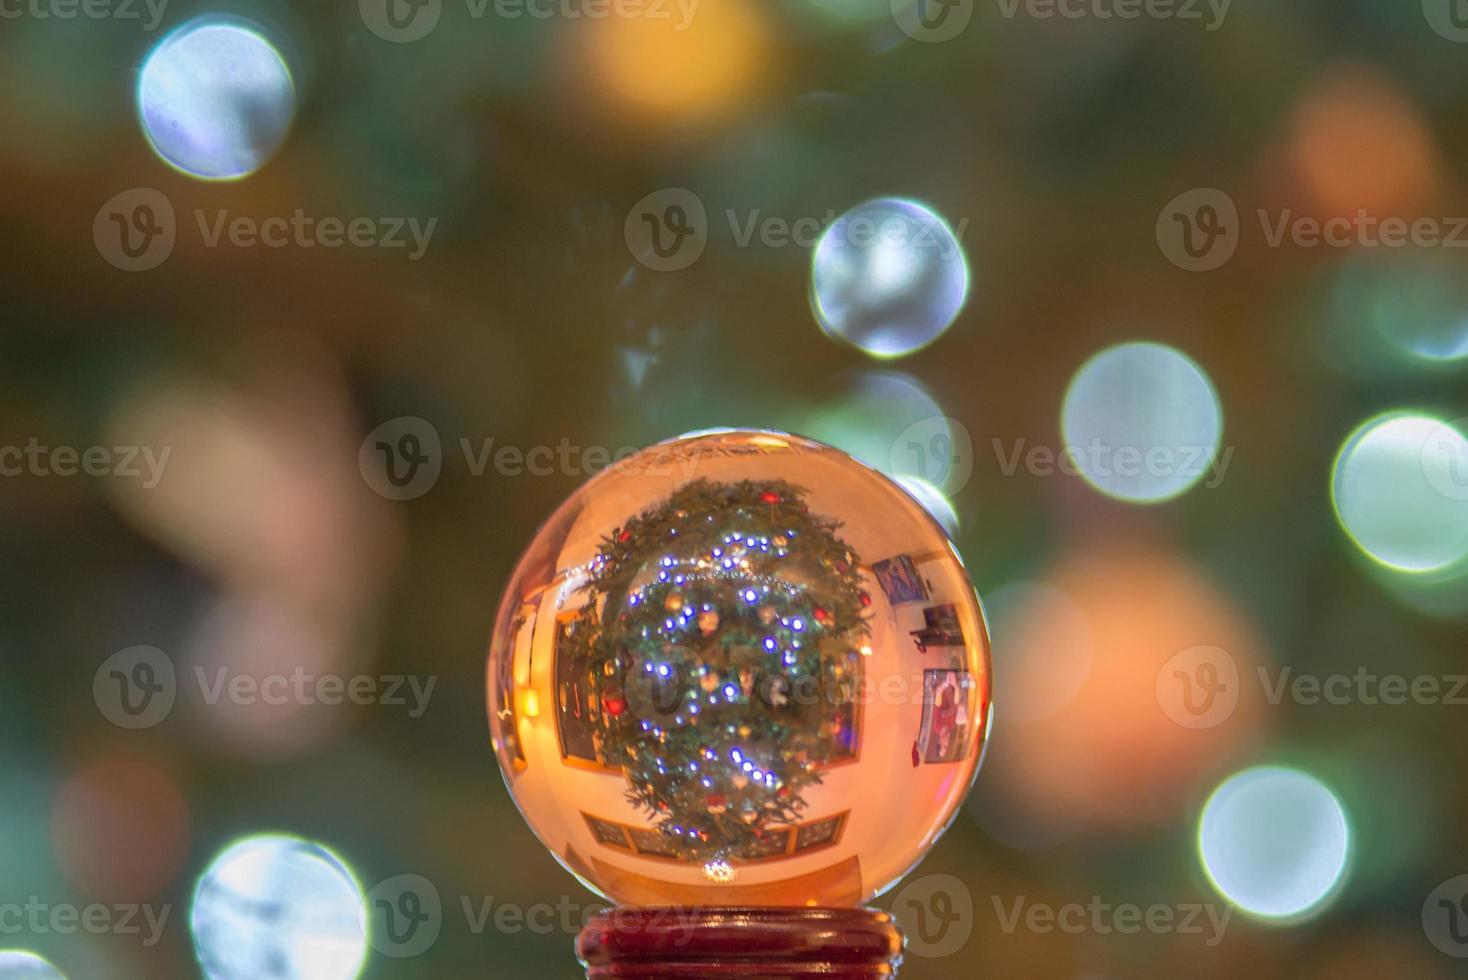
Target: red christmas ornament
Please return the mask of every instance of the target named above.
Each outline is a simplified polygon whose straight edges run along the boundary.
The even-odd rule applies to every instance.
[[[780,495],[772,491],[765,491],[760,494],[761,501],[767,504],[773,505],[778,504],[781,500]]]
[[[603,693],[602,698],[603,709],[609,717],[618,718],[626,711],[628,704],[620,689],[612,688]]]
[[[872,603],[872,598],[870,594],[864,590],[859,593],[859,600],[862,607],[870,607]]]
[[[626,543],[630,541],[632,536],[630,531],[624,530],[617,535],[617,540],[622,543]]]
[[[822,625],[829,625],[832,620],[830,612],[821,606],[817,606],[812,609],[812,614],[815,620]]]

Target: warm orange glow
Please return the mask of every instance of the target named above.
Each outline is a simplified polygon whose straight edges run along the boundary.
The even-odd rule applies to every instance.
[[[57,795],[52,822],[52,835],[57,857],[68,879],[86,896],[104,901],[133,902],[151,898],[171,882],[182,867],[189,849],[190,823],[188,807],[173,778],[155,765],[129,758],[114,757],[92,763],[74,775]]]
[[[592,48],[590,60],[596,80],[637,108],[684,117],[714,115],[739,103],[758,81],[767,56],[768,28],[764,18],[748,0],[721,0],[716,4],[698,4],[687,19],[680,16],[614,17],[586,24]]]
[[[1362,209],[1375,217],[1396,216],[1411,218],[1432,196],[1438,179],[1437,155],[1425,124],[1414,105],[1394,83],[1379,74],[1363,71],[1342,71],[1318,81],[1296,108],[1290,139],[1290,156],[1297,175],[1308,191],[1316,208],[1324,214],[1352,216]]]
[[[1152,825],[1172,819],[1202,784],[1228,765],[1259,732],[1263,701],[1255,679],[1260,647],[1246,618],[1199,571],[1165,550],[1112,546],[1069,559],[1044,578],[1046,583],[1070,598],[1088,630],[1093,657],[1082,681],[1055,676],[1058,647],[1075,641],[1076,624],[1060,618],[1052,631],[1039,618],[1006,639],[1001,682],[1022,691],[1043,684],[1074,686],[1075,694],[1040,718],[1000,718],[989,777],[1004,780],[1003,792],[1021,811],[1061,815],[1072,822],[1118,828]],[[1178,653],[1204,645],[1222,648],[1233,658],[1240,678],[1238,704],[1208,727],[1186,728],[1170,718],[1159,702],[1157,679]]]
[[[538,692],[533,689],[522,691],[521,702],[521,714],[527,718],[534,718],[538,717],[540,712]]]

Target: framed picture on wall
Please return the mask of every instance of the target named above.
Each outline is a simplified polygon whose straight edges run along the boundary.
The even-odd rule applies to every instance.
[[[968,744],[968,699],[969,685],[967,671],[941,669],[925,671],[923,708],[919,732],[914,748],[915,764],[944,764],[958,762],[963,758]]]
[[[895,605],[902,603],[928,600],[929,596],[927,585],[919,573],[911,557],[905,554],[901,554],[875,563],[872,569],[889,603]]]

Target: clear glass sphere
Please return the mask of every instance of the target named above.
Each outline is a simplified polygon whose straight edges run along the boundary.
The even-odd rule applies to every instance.
[[[516,567],[497,616],[488,665],[489,716],[495,748],[510,792],[539,839],[589,887],[619,902],[643,905],[857,905],[887,890],[912,868],[949,824],[975,778],[990,719],[989,645],[981,607],[952,543],[920,504],[885,476],[831,447],[784,433],[724,430],[673,439],[624,459],[579,489],[539,531]]]

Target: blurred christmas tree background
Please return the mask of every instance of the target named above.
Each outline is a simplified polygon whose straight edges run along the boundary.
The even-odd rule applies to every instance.
[[[1451,976],[1468,945],[1434,924],[1440,886],[1467,870],[1463,741],[1468,528],[1456,419],[1468,415],[1468,290],[1463,286],[1468,49],[1452,3],[1329,2],[1137,5],[954,4],[965,23],[945,39],[884,0],[699,0],[686,19],[586,15],[583,5],[442,4],[429,32],[405,41],[371,4],[167,3],[158,14],[59,17],[66,3],[29,0],[0,24],[0,207],[5,217],[0,602],[0,910],[139,903],[173,910],[157,941],[0,915],[0,948],[34,949],[74,978],[200,976],[189,914],[201,875],[232,840],[275,831],[323,843],[367,888],[404,873],[432,880],[444,904],[441,934],[415,959],[372,954],[362,976],[575,976],[571,933],[593,901],[536,843],[504,791],[485,729],[484,644],[511,563],[558,501],[625,449],[708,426],[780,427],[829,442],[906,481],[947,521],[992,617],[997,706],[991,746],[974,798],[913,880],[952,874],[972,902],[967,941],[940,955],[924,940],[902,976]],[[138,121],[143,68],[170,30],[219,13],[250,19],[290,70],[289,133],[244,180],[207,181],[166,162]],[[818,230],[872,199],[891,199],[960,245],[965,275],[933,273],[915,317],[954,322],[909,352],[843,343],[843,267],[816,254]],[[1303,897],[1231,890],[1203,818],[1218,785],[1259,764],[1306,775],[1349,827],[1349,847]],[[1074,475],[1062,449],[1088,444],[1112,405],[1119,419],[1199,434],[1193,478]],[[1094,902],[1241,908],[1220,940],[1173,928],[1036,928],[1010,911]],[[173,214],[171,251],[143,272],[103,244],[113,201],[142,187],[163,196]],[[360,705],[206,696],[218,678],[247,674],[371,677],[380,686]],[[113,677],[151,686],[176,669],[177,702],[158,720],[107,702]],[[472,925],[484,904],[576,909],[571,929]],[[316,229],[275,248],[214,229],[300,215]],[[406,246],[325,245],[324,218],[395,234]],[[1298,808],[1251,814],[1319,842],[1322,817],[1306,791]],[[1219,713],[1169,684],[1179,671],[1227,699]],[[380,445],[409,464],[401,486],[373,475]],[[1391,674],[1414,691],[1398,704],[1367,679]],[[1289,685],[1344,674],[1335,698]],[[1435,469],[1415,454],[1441,444],[1450,455]],[[664,231],[698,253],[651,247]],[[1393,217],[1410,240],[1384,246]]]

